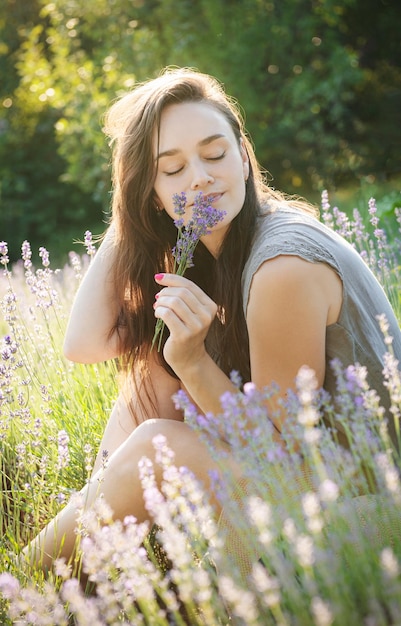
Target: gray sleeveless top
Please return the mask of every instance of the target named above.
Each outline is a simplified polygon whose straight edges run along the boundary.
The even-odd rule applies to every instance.
[[[382,404],[390,418],[389,423],[391,434],[394,438],[394,431],[389,409],[390,403],[387,391],[383,385],[383,356],[387,349],[376,317],[384,313],[390,326],[389,333],[393,338],[393,348],[397,359],[401,362],[401,331],[397,320],[389,302],[381,286],[369,268],[356,251],[346,240],[313,217],[293,208],[279,206],[276,210],[258,218],[258,226],[249,257],[243,271],[242,280],[242,289],[244,312],[246,316],[250,289],[253,275],[264,262],[280,255],[294,255],[311,262],[326,263],[337,272],[343,284],[343,303],[338,322],[326,327],[326,373],[323,387],[327,390],[334,400],[336,393],[336,379],[330,363],[335,358],[340,360],[344,367],[357,363],[366,367],[368,372],[367,381],[370,387],[378,392]],[[343,430],[340,424],[336,424],[340,435]]]

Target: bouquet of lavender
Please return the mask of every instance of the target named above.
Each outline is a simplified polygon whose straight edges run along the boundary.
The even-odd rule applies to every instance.
[[[193,255],[200,238],[210,233],[212,228],[225,217],[226,212],[211,206],[208,196],[204,196],[201,191],[195,196],[192,217],[185,226],[184,223],[184,218],[187,201],[185,192],[180,192],[173,195],[174,211],[178,217],[173,221],[178,230],[177,241],[175,247],[171,250],[175,261],[173,272],[179,276],[183,276],[187,268],[193,267]],[[152,350],[158,338],[158,351],[160,351],[163,330],[165,325],[162,319],[158,319],[156,323],[155,333],[152,342],[151,348]]]

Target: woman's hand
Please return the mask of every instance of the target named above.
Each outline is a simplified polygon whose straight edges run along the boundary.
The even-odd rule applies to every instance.
[[[156,318],[162,319],[170,331],[170,335],[165,344],[163,353],[166,360],[181,380],[185,379],[185,374],[193,365],[197,365],[206,356],[205,339],[211,324],[217,312],[217,306],[196,284],[184,277],[173,274],[158,274],[155,278],[156,282],[164,288],[157,294],[154,306]]]

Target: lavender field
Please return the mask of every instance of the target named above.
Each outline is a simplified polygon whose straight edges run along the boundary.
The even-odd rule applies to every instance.
[[[227,437],[245,466],[244,484],[234,485],[222,455],[213,448],[216,420],[201,418],[183,395],[176,397],[188,420],[210,446],[221,465],[221,476],[215,476],[216,490],[224,506],[222,518],[215,520],[204,493],[189,471],[176,467],[166,440],[155,438],[156,461],[164,470],[164,482],[159,490],[150,460],[141,461],[141,475],[147,507],[156,525],[138,524],[132,517],[113,523],[111,511],[100,498],[92,511],[84,511],[78,491],[89,478],[102,431],[117,394],[119,369],[114,361],[89,366],[71,363],[62,356],[63,337],[73,296],[95,250],[87,232],[85,254],[71,253],[67,265],[53,270],[47,249],[41,248],[36,263],[28,242],[23,243],[20,261],[10,267],[6,242],[0,242],[0,295],[2,306],[0,321],[0,459],[1,467],[0,624],[101,626],[105,625],[304,626],[380,626],[401,624],[401,462],[399,452],[390,441],[376,393],[367,387],[365,368],[353,367],[337,371],[339,398],[337,418],[348,426],[350,450],[339,449],[328,430],[319,425],[314,373],[303,367],[297,378],[298,394],[289,407],[286,428],[287,454],[275,444],[264,410],[275,388],[259,392],[250,384],[221,400]],[[395,208],[390,222],[382,223],[374,199],[349,216],[329,203],[328,195],[323,193],[321,219],[354,245],[383,285],[401,323],[401,210]],[[20,551],[72,496],[83,513],[77,535],[83,559],[68,563],[60,559],[46,579],[20,557]],[[389,390],[397,429],[401,410],[401,372],[391,350],[391,337],[387,337],[388,352],[383,377]],[[86,588],[79,581],[81,570],[90,583]],[[303,459],[310,458],[310,470],[306,475]],[[386,320],[377,320],[386,335]],[[295,440],[302,443],[299,451],[293,450]]]

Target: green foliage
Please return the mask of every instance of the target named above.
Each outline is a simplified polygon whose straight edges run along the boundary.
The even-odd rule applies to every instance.
[[[38,247],[43,240],[53,252],[56,259],[61,260],[61,252],[66,253],[70,248],[74,234],[81,230],[81,224],[87,219],[89,224],[98,222],[98,208],[88,194],[84,194],[75,183],[62,183],[65,163],[59,153],[53,130],[52,117],[46,113],[41,113],[32,138],[18,136],[18,130],[5,140],[0,135],[0,152],[7,152],[8,156],[2,169],[2,179],[0,184],[1,202],[1,221],[2,237],[7,238],[14,257],[19,253],[22,241],[27,238],[31,238],[33,246]]]
[[[290,192],[304,192],[345,184],[373,174],[382,180],[400,173],[401,126],[396,122],[401,105],[401,56],[398,28],[401,6],[396,0],[388,0],[384,6],[374,1],[348,0],[339,4],[336,0],[178,0],[54,0],[0,0],[0,72],[5,79],[0,86],[0,237],[8,240],[14,258],[23,239],[28,238],[34,247],[44,241],[60,259],[71,246],[71,235],[78,223],[100,233],[109,208],[110,176],[110,152],[101,130],[103,114],[113,99],[139,81],[155,76],[165,65],[193,66],[217,76],[245,110],[249,129],[260,161],[273,177],[274,185]]]

